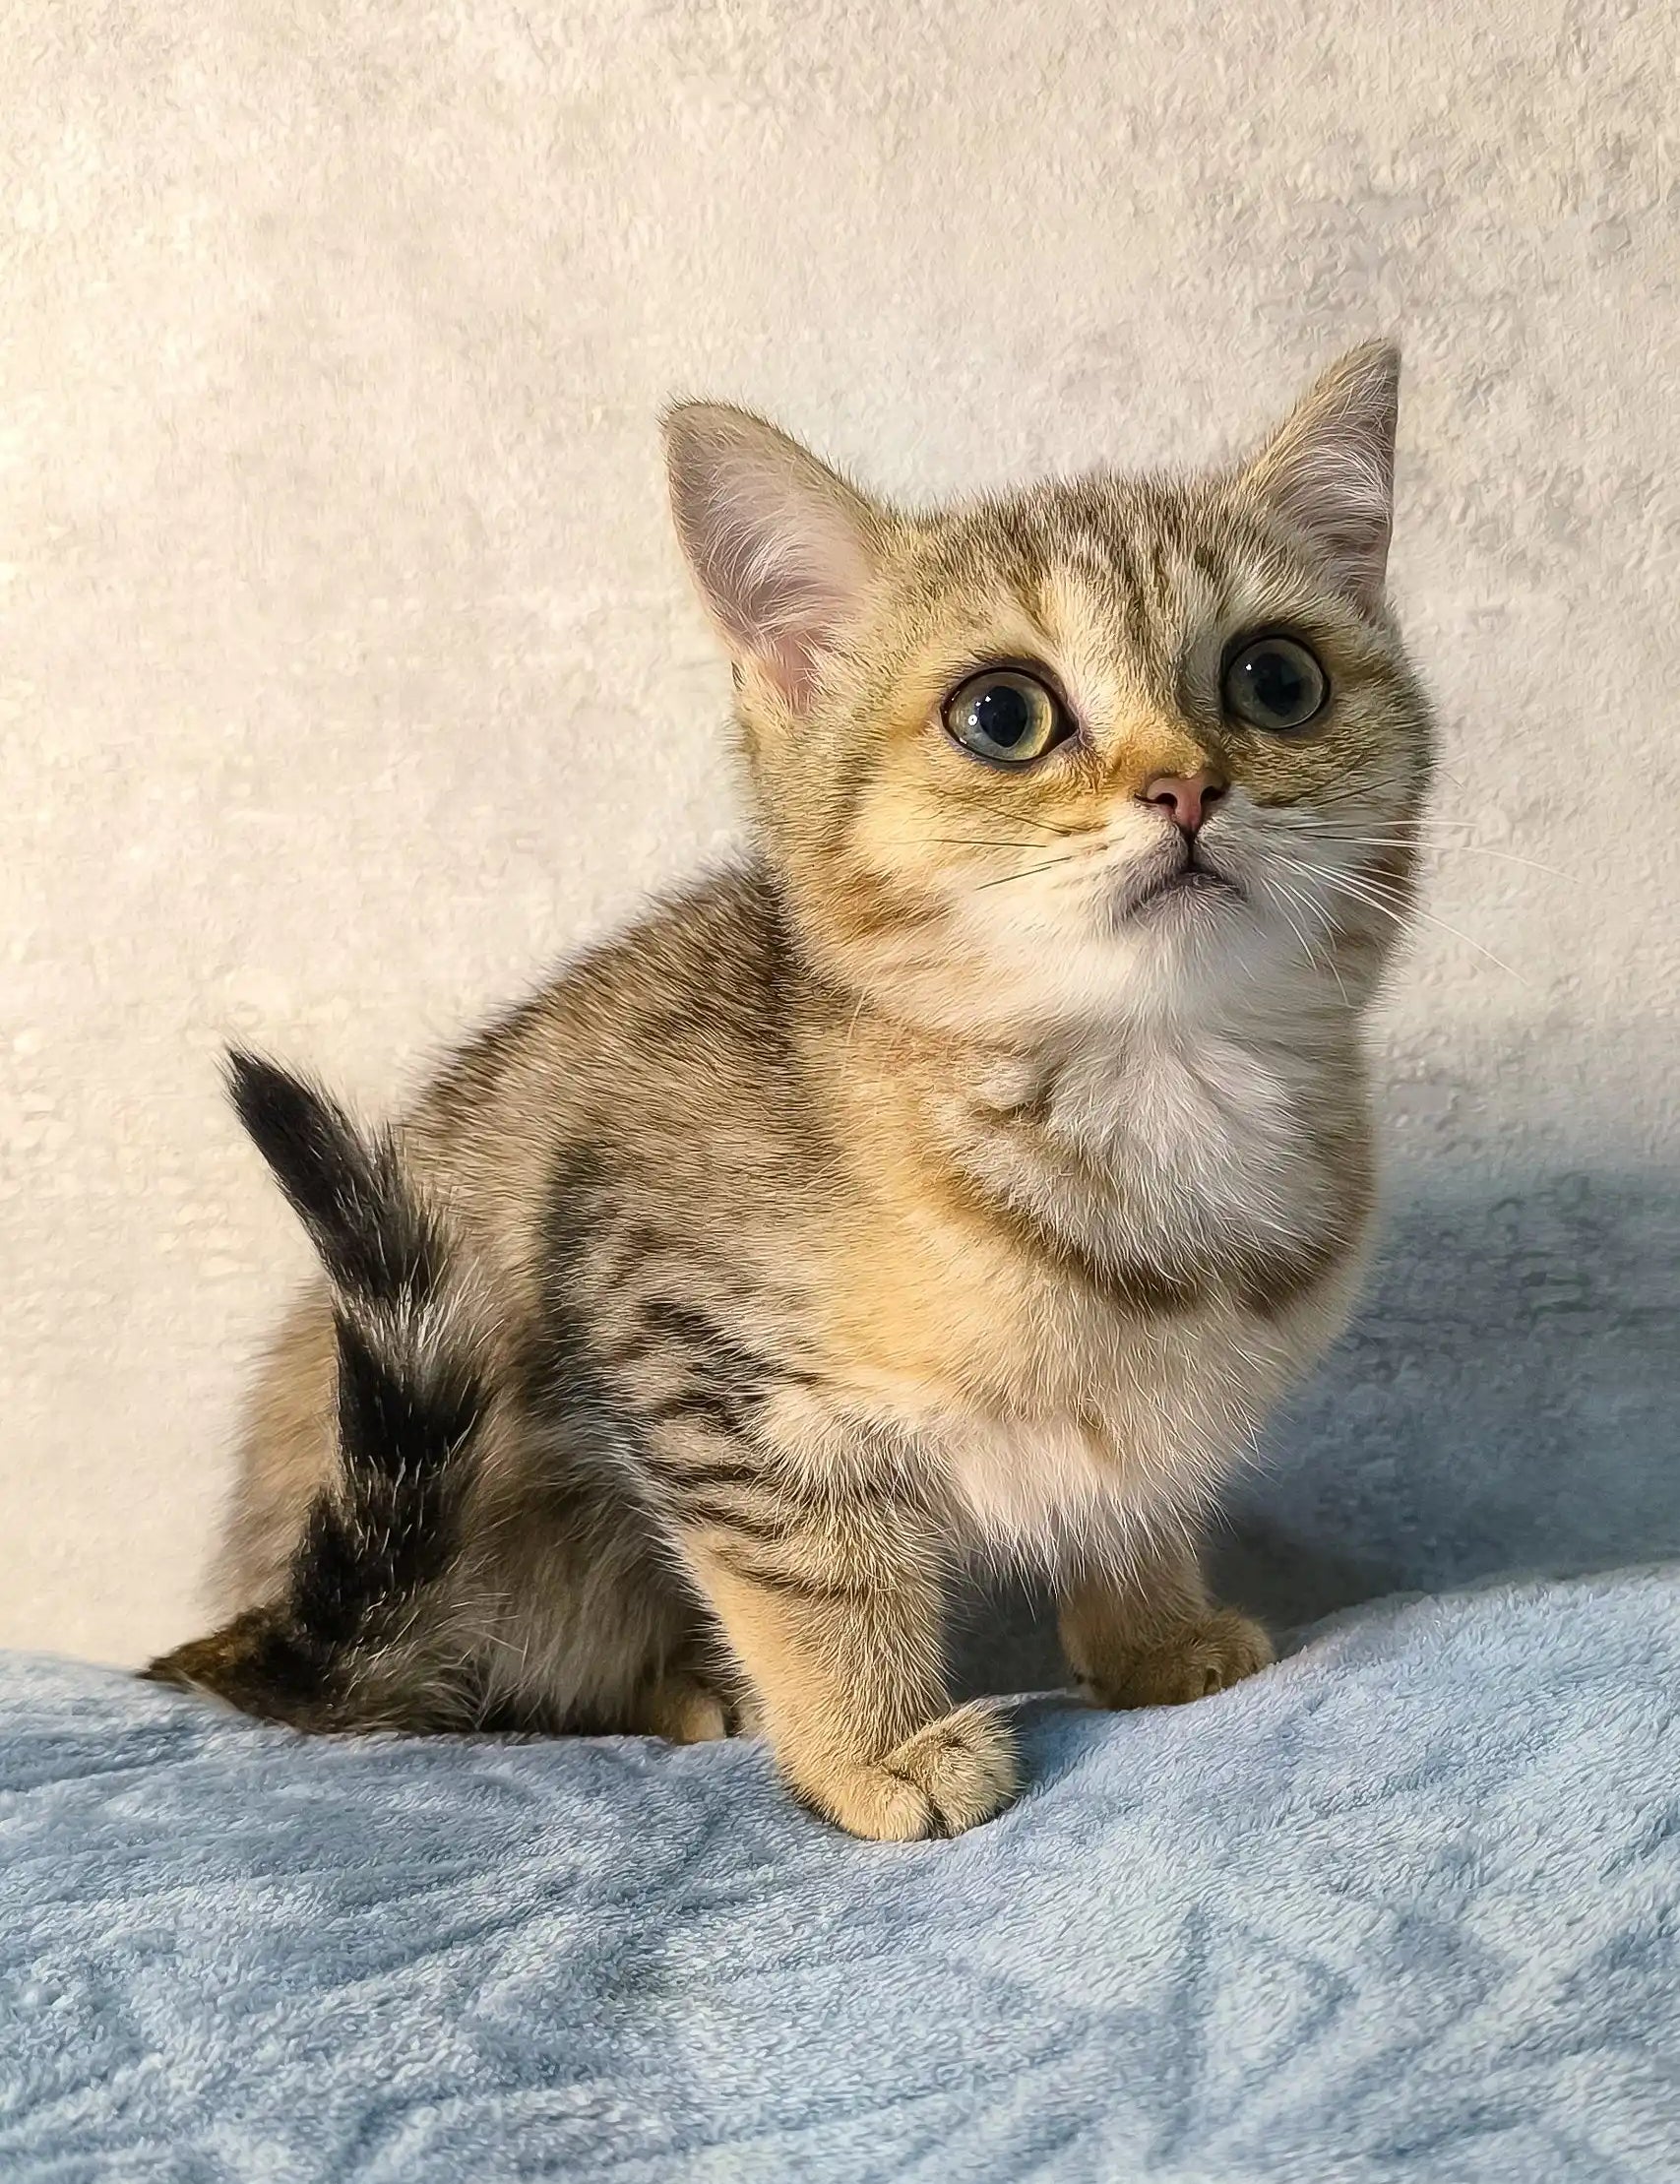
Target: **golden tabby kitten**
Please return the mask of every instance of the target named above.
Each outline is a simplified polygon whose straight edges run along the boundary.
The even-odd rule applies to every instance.
[[[666,422],[672,501],[683,548],[733,660],[759,844],[755,863],[671,901],[460,1051],[396,1137],[363,1137],[332,1103],[265,1063],[234,1057],[239,1108],[321,1248],[328,1278],[284,1325],[256,1397],[224,1562],[230,1622],[152,1671],[302,1727],[515,1725],[705,1737],[761,1726],[796,1795],[858,1836],[900,1840],[966,1829],[999,1810],[1016,1786],[1007,1726],[984,1709],[949,1710],[941,1662],[942,1594],[953,1567],[978,1549],[1033,1558],[1058,1578],[1068,1659],[1098,1704],[1187,1701],[1253,1672],[1271,1657],[1261,1629],[1210,1600],[1197,1565],[1198,1523],[1272,1404],[1342,1321],[1373,1193],[1360,1018],[1405,911],[1431,749],[1427,713],[1384,607],[1398,359],[1371,345],[1334,367],[1254,462],[1199,479],[1090,477],[914,517],[870,501],[766,423],[729,407],[683,406]]]

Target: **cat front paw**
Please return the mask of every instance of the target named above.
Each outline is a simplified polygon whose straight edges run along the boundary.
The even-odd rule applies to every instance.
[[[1185,1704],[1226,1688],[1271,1664],[1275,1656],[1269,1636],[1259,1623],[1233,1609],[1220,1609],[1200,1620],[1184,1624],[1164,1640],[1131,1650],[1104,1664],[1101,1674],[1085,1676],[1082,1687],[1095,1705],[1115,1709]]]
[[[819,1813],[852,1835],[872,1841],[901,1841],[953,1837],[993,1817],[1017,1794],[1018,1777],[1014,1741],[1005,1723],[983,1706],[958,1708],[915,1733],[878,1762],[796,1763],[787,1769],[796,1793]]]

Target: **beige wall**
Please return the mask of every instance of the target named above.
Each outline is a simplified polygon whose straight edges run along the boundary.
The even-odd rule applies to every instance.
[[[1438,807],[1509,856],[1441,857],[1429,929],[1397,989],[1381,1037],[1402,1200],[1451,1180],[1519,1206],[1568,1168],[1649,1202],[1676,1060],[1673,803],[1680,708],[1673,24],[1665,5],[1252,6],[643,0],[427,7],[394,0],[14,0],[2,10],[5,282],[0,370],[0,1640],[129,1659],[187,1632],[244,1360],[305,1254],[218,1100],[216,1049],[238,1032],[385,1102],[462,1022],[519,992],[542,964],[728,839],[733,806],[716,736],[727,685],[680,576],[663,519],[653,419],[673,390],[752,402],[885,488],[929,495],[1094,462],[1206,458],[1261,425],[1338,345],[1393,327],[1408,348],[1396,591],[1444,712],[1450,772]],[[1637,1271],[1595,1307],[1620,1323],[1652,1303]],[[1533,1279],[1519,1211],[1500,1232],[1514,1283]]]

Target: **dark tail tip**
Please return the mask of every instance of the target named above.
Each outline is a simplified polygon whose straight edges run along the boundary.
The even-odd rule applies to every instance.
[[[249,1609],[217,1631],[152,1661],[141,1673],[142,1679],[210,1694],[256,1717],[315,1729],[333,1726],[328,1659],[314,1655],[275,1609]]]
[[[230,1049],[226,1058],[226,1078],[236,1113],[292,1205],[308,1226],[337,1229],[343,1221],[345,1184],[368,1167],[366,1150],[352,1124],[336,1102],[284,1069],[245,1050]]]
[[[315,1242],[330,1276],[341,1288],[364,1297],[389,1299],[404,1290],[424,1292],[438,1279],[441,1252],[426,1216],[409,1193],[389,1136],[366,1138],[333,1098],[278,1065],[243,1050],[231,1049],[225,1062],[228,1087],[239,1118]]]

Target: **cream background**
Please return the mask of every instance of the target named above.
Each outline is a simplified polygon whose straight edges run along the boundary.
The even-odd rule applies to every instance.
[[[1396,988],[1379,1039],[1397,1171],[1390,1264],[1365,1329],[1277,1444],[1304,1471],[1254,1506],[1273,1566],[1319,1534],[1318,1594],[1543,1555],[1556,1508],[1609,1454],[1627,1484],[1604,1552],[1674,1540],[1671,1259],[1677,559],[1675,46],[1665,5],[1282,6],[628,0],[575,7],[270,0],[12,0],[0,7],[5,298],[0,346],[0,1640],[130,1660],[188,1632],[244,1362],[305,1252],[218,1101],[216,1049],[237,1032],[384,1104],[463,1021],[518,994],[546,962],[730,839],[733,799],[717,754],[727,685],[666,535],[653,421],[673,390],[752,402],[883,488],[925,496],[1100,461],[1204,460],[1262,427],[1339,346],[1391,327],[1407,346],[1395,592],[1443,711],[1450,770],[1437,806],[1508,855],[1441,858],[1431,907],[1512,967],[1429,928]],[[1478,1519],[1477,1476],[1525,1477],[1534,1491],[1496,1525]],[[1363,1463],[1381,1522],[1337,1516]]]

